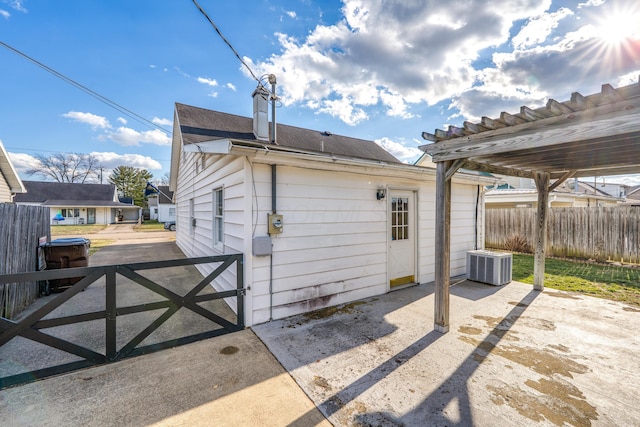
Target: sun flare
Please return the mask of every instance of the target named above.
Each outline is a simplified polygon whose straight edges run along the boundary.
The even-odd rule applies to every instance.
[[[598,26],[598,32],[597,36],[604,42],[610,45],[619,45],[632,40],[636,40],[640,38],[640,13],[629,13],[629,11],[619,12],[608,14],[602,19]]]

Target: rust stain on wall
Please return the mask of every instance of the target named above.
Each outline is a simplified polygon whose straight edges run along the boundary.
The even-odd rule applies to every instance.
[[[359,305],[366,304],[363,300],[354,302],[338,306],[327,307],[307,313],[302,314],[307,320],[316,320],[330,317],[337,314],[341,314],[352,313],[354,308]]]

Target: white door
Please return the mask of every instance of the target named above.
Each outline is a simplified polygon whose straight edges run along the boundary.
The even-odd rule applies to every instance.
[[[390,206],[389,207],[391,217],[389,223],[389,243],[390,247],[389,256],[389,282],[390,288],[407,284],[415,283],[416,265],[416,239],[417,235],[415,223],[415,196],[414,192],[408,191],[391,191],[389,199]]]

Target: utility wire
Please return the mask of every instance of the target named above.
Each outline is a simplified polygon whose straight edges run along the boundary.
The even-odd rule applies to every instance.
[[[253,79],[257,81],[259,85],[264,86],[261,81],[254,73],[252,69],[248,65],[241,57],[239,54],[231,44],[222,33],[218,27],[198,3],[196,0],[192,0],[195,5],[209,22],[213,27],[218,34],[222,39],[228,46],[242,64],[249,72],[253,78]]]
[[[40,67],[46,71],[61,79],[71,85],[81,90],[100,101],[144,125],[153,128],[158,129],[171,134],[171,131],[168,130],[139,115],[104,96],[94,91],[72,79],[40,62],[17,49],[1,41],[0,44],[1,45]]]

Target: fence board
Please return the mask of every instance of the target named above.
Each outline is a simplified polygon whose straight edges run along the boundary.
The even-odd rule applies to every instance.
[[[37,250],[39,238],[45,236],[50,239],[49,208],[38,206],[25,206],[6,203],[1,203],[0,208],[0,274],[7,274],[34,271],[37,265]],[[0,284],[0,317],[12,318],[39,296],[38,282],[29,282],[24,284],[14,283]]]
[[[630,206],[622,207],[551,208],[549,212],[547,234],[547,251],[548,255],[596,259],[601,261],[610,260],[640,264],[640,208]],[[518,208],[516,209],[486,209],[486,224],[485,247],[506,250],[505,243],[511,236],[518,235],[533,243],[536,208]]]

